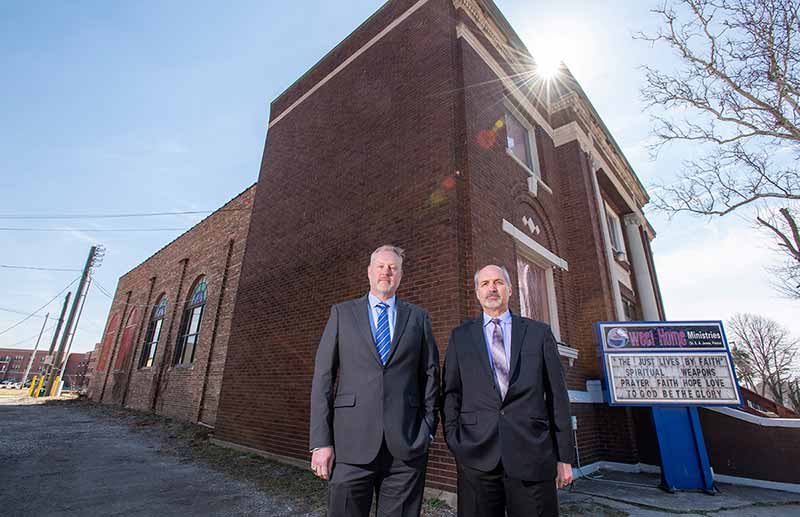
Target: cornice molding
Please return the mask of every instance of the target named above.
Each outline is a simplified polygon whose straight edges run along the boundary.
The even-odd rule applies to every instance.
[[[589,153],[595,144],[607,157],[614,169],[608,170],[609,174],[616,174],[621,182],[634,197],[638,208],[648,203],[648,196],[625,160],[614,147],[607,142],[610,137],[595,118],[585,99],[576,91],[570,91],[548,105],[544,105],[548,118],[553,113],[562,109],[571,109],[574,117],[590,130],[589,145],[584,137],[579,140],[580,147]],[[508,52],[512,49],[508,39],[481,7],[478,0],[451,0],[456,10],[461,9],[468,16],[514,71],[524,73],[524,69],[519,65],[516,53]],[[506,81],[507,76],[502,67],[483,46],[480,40],[461,22],[457,28],[458,37],[464,37],[490,66],[513,94],[519,93],[514,81]],[[553,139],[561,128],[554,128],[546,122],[535,107],[526,98],[525,108]],[[568,134],[577,138],[587,133],[570,128],[560,132],[560,145],[572,140],[564,140]],[[521,93],[514,98],[526,97]]]
[[[463,23],[459,23],[456,28],[457,37],[462,39],[472,47],[475,52],[479,55],[499,79],[509,94],[519,105],[525,114],[529,115],[548,135],[551,138],[553,138],[553,130],[550,124],[524,94],[520,91],[518,86],[512,81],[502,67],[485,47],[474,33]]]
[[[508,40],[505,36],[490,18],[486,14],[476,0],[452,0],[453,4],[456,9],[462,9],[483,32],[496,48],[500,52],[504,55],[507,54],[505,50],[509,45]]]

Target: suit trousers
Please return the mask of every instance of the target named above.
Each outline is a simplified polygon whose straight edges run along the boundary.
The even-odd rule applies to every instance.
[[[555,480],[537,481],[527,481],[511,478],[507,476],[501,462],[496,468],[489,472],[484,472],[458,464],[457,494],[458,498],[458,517],[519,517],[544,517],[559,516],[558,504]]]
[[[372,504],[373,492],[376,497],[377,517],[416,517],[420,516],[424,487],[428,452],[409,461],[396,460],[389,451],[384,440],[376,458],[368,464],[358,465],[336,462],[334,466],[329,484],[329,500],[328,517],[368,517]]]

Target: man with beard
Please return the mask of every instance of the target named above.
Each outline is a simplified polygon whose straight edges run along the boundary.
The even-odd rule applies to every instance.
[[[458,464],[458,517],[521,517],[558,515],[557,488],[562,488],[572,482],[573,449],[568,395],[554,337],[548,324],[510,314],[508,305],[511,292],[510,278],[505,267],[489,265],[476,272],[474,279],[477,297],[483,309],[481,316],[454,329],[446,352],[443,374],[443,422],[446,441]]]
[[[377,516],[382,517],[411,517],[420,515],[428,452],[438,421],[439,353],[432,334],[430,320],[426,311],[397,298],[396,294],[402,275],[403,249],[384,244],[372,253],[367,271],[370,289],[364,297],[333,305],[317,351],[311,397],[310,444],[312,451],[311,468],[318,477],[329,481],[329,516],[368,516],[374,491],[377,500]]]

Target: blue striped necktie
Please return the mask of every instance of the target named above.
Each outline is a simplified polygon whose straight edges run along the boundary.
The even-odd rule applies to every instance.
[[[376,342],[377,350],[381,360],[381,363],[385,365],[387,361],[389,353],[391,340],[389,328],[388,309],[388,304],[381,302],[376,305],[379,312],[377,325]]]

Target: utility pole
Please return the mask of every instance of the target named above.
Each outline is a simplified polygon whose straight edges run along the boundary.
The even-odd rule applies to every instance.
[[[66,312],[72,294],[70,290],[65,297],[61,312],[58,321],[48,352],[48,355],[52,355],[55,349],[56,344],[61,330]]]
[[[72,294],[70,290],[65,297],[61,311],[56,328],[54,332],[48,352],[48,361],[45,372],[42,374],[46,380],[51,375],[52,371],[53,355],[63,323],[66,312]],[[37,397],[39,396],[38,390],[32,393],[32,396]],[[39,386],[44,385],[42,382]]]
[[[69,355],[75,335],[75,332],[73,332],[68,344],[67,348],[64,354],[64,359],[60,369],[56,373],[55,377],[63,380],[63,375],[66,369],[67,364]],[[76,324],[80,320],[87,297],[88,296],[84,295],[77,317]],[[90,275],[87,286],[87,294],[89,286],[90,287],[92,279]],[[58,394],[60,395],[60,390],[58,390]]]
[[[105,248],[101,246],[92,246],[86,261],[80,280],[75,299],[72,304],[66,325],[60,341],[59,346],[52,365],[51,372],[59,371],[63,368],[61,363],[64,350],[69,341],[71,336],[75,330],[77,323],[77,315],[80,307],[82,307],[82,299],[87,295],[86,290],[92,270],[93,266],[99,266],[105,254]],[[46,388],[46,394],[51,394],[55,379],[55,375],[50,375]]]
[[[23,376],[20,384],[24,387],[26,381],[29,374],[43,333],[48,319],[49,317],[49,313],[47,313],[43,324],[41,329],[34,349],[31,355],[27,366],[25,372]]]

